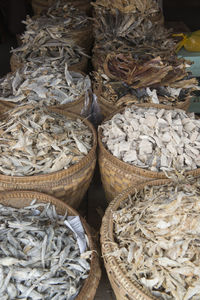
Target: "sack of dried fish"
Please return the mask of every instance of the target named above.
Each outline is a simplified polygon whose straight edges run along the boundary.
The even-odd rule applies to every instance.
[[[68,67],[65,61],[56,60],[47,62],[39,67],[37,67],[37,63],[28,63],[14,73],[10,73],[0,81],[0,100],[3,105],[6,102],[15,105],[28,104],[44,106],[54,106],[62,108],[62,109],[80,114],[88,115],[90,113],[91,97],[91,82],[89,76],[87,75],[71,71],[68,71]]]
[[[42,193],[26,191],[14,191],[10,192],[5,192],[0,194],[0,207],[1,221],[0,234],[1,238],[0,249],[0,299],[38,299],[93,300],[94,298],[101,274],[97,252],[88,226],[84,219],[72,208],[57,199]]]
[[[9,111],[9,113],[4,119],[0,121],[0,138],[1,142],[0,149],[0,191],[17,189],[41,191],[55,196],[61,199],[73,207],[78,207],[88,188],[92,178],[96,162],[96,134],[95,130],[90,122],[77,115],[57,109],[48,109],[39,107],[27,106],[21,106]]]
[[[100,150],[99,155],[99,163],[102,181],[108,202],[111,201],[120,192],[132,185],[155,179],[165,179],[167,174],[177,172],[185,172],[186,175],[200,175],[200,120],[196,119],[193,113],[187,113],[182,110],[169,107],[162,105],[144,105],[133,105],[120,110],[114,113],[99,127],[98,138]]]
[[[158,180],[132,187],[116,197],[110,204],[106,212],[102,222],[101,233],[101,240],[102,252],[107,273],[118,300],[136,299],[145,300],[154,300],[158,299],[163,300],[195,300],[200,299],[199,273],[199,248],[200,182],[198,178],[198,181],[176,185],[168,180]]]

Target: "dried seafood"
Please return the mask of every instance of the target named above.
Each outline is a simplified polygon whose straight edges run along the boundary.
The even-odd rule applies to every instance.
[[[169,40],[169,31],[165,30],[164,27],[160,26],[162,22],[162,15],[157,1],[151,0],[140,1],[136,0],[125,1],[121,0],[116,1],[109,1],[99,0],[93,3],[95,9],[94,22],[94,31],[96,42],[100,44],[108,43],[116,40],[129,45],[135,46],[141,44],[149,43],[155,46],[160,44],[170,49],[173,44],[172,40]]]
[[[75,233],[68,227],[66,226],[66,222],[73,223],[78,221],[82,229],[83,235],[85,234],[79,217],[67,216],[67,211],[65,216],[58,216],[55,207],[51,204],[37,203],[35,199],[30,206],[18,209],[11,207],[0,205],[0,242],[0,295],[1,299],[31,299],[46,300],[50,299],[54,300],[59,299],[72,300],[79,292],[84,281],[88,276],[90,269],[90,262],[84,258],[87,248],[81,254]]]
[[[155,172],[164,171],[171,171],[175,168],[177,170],[193,170],[200,166],[200,120],[196,120],[193,113],[188,114],[183,111],[178,109],[170,110],[154,108],[146,108],[133,106],[125,108],[122,113],[118,113],[109,120],[105,122],[100,126],[102,129],[102,141],[108,150],[116,157],[123,161],[138,167],[145,168]]]
[[[151,293],[159,299],[166,300],[176,299],[177,300],[196,300],[200,299],[200,287],[199,283],[200,279],[199,252],[200,242],[199,238],[200,232],[199,228],[200,216],[200,181],[194,184],[183,184],[176,186],[174,184],[159,186],[146,186],[144,189],[133,194],[127,199],[121,202],[119,207],[113,214],[115,245],[115,252],[107,254],[116,256],[119,264],[128,278],[142,286],[147,288]]]
[[[85,156],[86,156],[92,147],[92,131],[79,119],[74,119],[49,111],[44,108],[25,105],[16,108],[10,111],[6,118],[0,122],[0,138],[1,142],[0,149],[0,172],[5,175],[18,176],[27,176],[37,174],[45,174],[68,168],[77,163]]]
[[[84,56],[88,57],[84,52],[82,48],[76,45],[76,41],[73,41],[72,34],[71,26],[81,26],[82,21],[80,19],[78,24],[76,24],[75,20],[69,19],[65,20],[62,18],[51,18],[48,16],[42,16],[34,20],[28,17],[24,23],[26,24],[26,30],[22,38],[22,45],[12,51],[16,56],[18,61],[22,63],[29,61],[34,61],[41,64],[46,60],[60,58],[65,59],[69,66],[80,62],[81,58]],[[74,22],[74,25],[71,24]]]
[[[56,3],[51,5],[46,14],[50,18],[56,20],[54,19],[60,18],[64,23],[65,28],[71,31],[72,30],[76,30],[91,26],[91,22],[89,18],[87,17],[86,13],[74,7],[65,0],[60,0],[62,1],[57,1]]]
[[[86,95],[91,87],[91,83],[89,77],[73,71],[69,72],[67,66],[66,62],[55,59],[46,63],[39,67],[33,62],[25,65],[23,68],[19,69],[14,73],[10,73],[0,81],[0,100],[12,102],[19,104],[26,103],[45,105],[53,105],[64,104],[75,101]]]
[[[105,74],[101,71],[97,72],[93,72],[93,88],[94,92],[98,97],[102,97],[106,102],[116,108],[121,106],[126,105],[133,103],[150,103],[170,105],[174,105],[181,104],[193,96],[193,92],[199,89],[196,82],[196,79],[188,79],[177,81],[176,84],[172,82],[169,86],[163,87],[165,86],[156,85],[152,87],[133,88],[125,82],[121,80],[115,80],[111,79]]]

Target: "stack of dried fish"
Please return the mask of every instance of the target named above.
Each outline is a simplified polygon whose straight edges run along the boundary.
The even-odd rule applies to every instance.
[[[199,179],[197,183],[176,185],[172,184],[151,187],[147,185],[144,189],[134,193],[127,199],[121,202],[116,210],[112,212],[114,225],[113,232],[115,240],[115,252],[106,254],[109,256],[116,256],[117,262],[124,273],[132,282],[136,281],[140,286],[145,287],[158,299],[167,300],[175,299],[176,300],[196,300],[200,299],[200,274],[199,255],[200,239],[199,241],[200,229],[199,225],[200,219],[200,182]]]
[[[76,101],[85,95],[87,96],[88,91],[91,87],[91,83],[89,77],[72,71],[68,71],[67,65],[64,57],[60,58],[56,58],[48,61],[46,59],[44,64],[38,67],[37,62],[33,61],[27,64],[22,68],[18,69],[15,73],[10,73],[0,81],[0,100],[12,102],[18,104],[28,103],[29,104],[50,105],[64,104]],[[38,58],[39,62],[40,58]]]
[[[153,0],[146,0],[142,1],[136,0],[130,0],[126,1],[122,0],[113,0],[109,1],[103,0],[97,0],[93,5],[95,10],[94,15],[94,30],[96,43],[99,44],[112,43],[112,41],[117,41],[122,44],[124,43],[130,45],[136,46],[140,44],[144,44],[149,42],[155,46],[158,40],[162,45],[164,38],[166,41],[169,34],[165,29],[160,26],[163,21],[161,12],[157,1]]]
[[[84,258],[87,248],[83,252],[79,248],[77,237],[70,228],[66,226],[66,222],[71,225],[71,219],[74,223],[74,217],[67,216],[67,211],[64,216],[58,216],[54,204],[35,203],[34,200],[29,206],[18,209],[11,207],[0,205],[0,215],[1,213],[0,228],[0,299],[51,299],[53,300],[60,299],[70,300],[75,299],[90,271],[90,261]]]
[[[4,120],[0,121],[0,138],[1,142],[0,149],[0,172],[5,175],[18,176],[27,176],[37,174],[45,174],[69,168],[70,166],[79,162],[83,157],[87,155],[92,147],[93,139],[91,130],[79,119],[73,119],[54,112],[49,111],[44,108],[25,105],[11,110]]]
[[[28,16],[25,22],[26,26],[26,30],[22,38],[22,45],[12,51],[14,54],[15,60],[17,60],[19,64],[34,60],[38,62],[38,63],[42,63],[46,60],[57,59],[64,57],[68,64],[69,65],[73,65],[79,63],[84,56],[89,57],[84,53],[83,49],[76,44],[76,40],[73,40],[72,33],[72,23],[79,27],[82,22],[82,19],[75,18],[75,20],[68,18],[65,22],[65,18],[57,17],[43,16],[34,20],[29,17]]]
[[[102,131],[102,141],[110,152],[116,157],[123,161],[138,167],[144,168],[156,172],[162,171],[169,172],[175,169],[179,171],[186,170],[193,170],[200,167],[200,120],[196,120],[193,113],[190,114],[178,109],[171,110],[163,109],[138,107],[134,105],[130,107],[126,107],[124,111],[115,115],[109,120],[105,122],[101,125]]]
[[[175,52],[175,42],[171,37],[171,32],[164,28],[160,18],[162,15],[157,1],[153,0],[131,0],[125,1],[121,0],[113,1],[98,0],[94,3],[95,11],[95,42],[93,64],[95,69],[99,71],[94,73],[94,88],[95,92],[101,91],[99,101],[101,101],[101,97],[113,107],[135,102],[149,102],[165,104],[172,104],[176,105],[186,101],[191,97],[194,90],[198,89],[197,79],[191,78],[186,68],[189,66],[189,62],[183,59],[179,59]]]

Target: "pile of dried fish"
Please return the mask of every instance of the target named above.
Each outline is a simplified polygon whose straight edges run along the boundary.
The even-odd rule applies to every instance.
[[[130,103],[147,102],[166,104],[178,104],[187,100],[193,96],[193,91],[198,89],[198,85],[196,79],[191,77],[185,67],[189,67],[190,63],[184,59],[178,58],[175,52],[176,43],[171,37],[170,30],[165,29],[162,23],[162,15],[157,1],[153,0],[131,0],[125,1],[121,0],[113,1],[98,0],[94,3],[95,13],[94,25],[95,27],[95,41],[93,64],[98,73],[94,74],[95,90],[102,90],[101,94],[105,101],[111,102],[117,106],[126,105]]]
[[[56,18],[60,18],[64,23],[65,28],[69,30],[75,30],[85,28],[89,26],[91,26],[91,22],[89,18],[87,16],[85,12],[81,11],[75,7],[68,3],[69,2],[65,0],[61,0],[51,5],[51,6],[48,10],[46,14],[46,15],[55,20]],[[30,22],[28,26],[31,26]]]
[[[81,254],[75,233],[70,228],[65,225],[68,218],[73,219],[73,217],[67,217],[67,213],[63,216],[58,216],[55,208],[52,204],[36,203],[33,201],[29,206],[18,209],[0,205],[0,265],[0,295],[1,299],[30,299],[73,300],[79,292],[84,281],[88,276],[90,269],[90,262],[84,258],[84,252]]]
[[[116,157],[123,161],[139,167],[148,169],[155,172],[164,171],[171,171],[175,169],[179,171],[186,170],[192,170],[200,167],[200,120],[196,120],[193,113],[186,113],[182,110],[177,109],[171,110],[152,108],[148,108],[138,107],[134,105],[125,109],[122,113],[118,113],[109,120],[103,123],[100,127],[102,130],[102,141],[110,152]]]
[[[178,300],[196,300],[200,299],[200,276],[199,253],[200,242],[199,238],[200,232],[199,224],[200,220],[200,181],[195,184],[184,184],[177,186],[173,184],[160,186],[146,187],[141,191],[136,192],[127,199],[121,203],[119,208],[113,212],[114,232],[116,251],[107,255],[116,255],[120,268],[123,269],[127,277],[132,280],[137,281],[139,285],[146,287],[153,295],[163,300],[169,300],[173,299]]]
[[[55,59],[46,63],[39,67],[33,62],[25,65],[23,68],[19,69],[14,73],[10,73],[0,81],[0,100],[12,102],[19,104],[23,103],[45,105],[54,105],[70,103],[75,101],[86,95],[91,87],[91,83],[89,77],[73,71],[69,72],[65,60],[63,61]]]
[[[26,30],[22,38],[22,45],[12,51],[16,56],[18,61],[22,63],[29,61],[34,61],[38,63],[42,63],[46,60],[53,60],[61,58],[65,58],[65,61],[70,65],[76,64],[80,61],[83,56],[87,56],[84,52],[82,48],[76,45],[71,36],[71,32],[70,30],[72,26],[77,27],[81,27],[80,23],[82,23],[82,19],[77,21],[70,19],[64,19],[60,17],[56,18],[51,17],[47,16],[42,16],[34,20],[29,17],[28,16],[25,22],[26,26]]]
[[[199,89],[197,85],[197,82],[195,78],[181,80],[170,84],[170,86],[162,86],[155,84],[155,86],[145,87],[142,80],[140,88],[136,88],[131,86],[124,81],[120,80],[116,80],[109,78],[105,73],[98,71],[100,72],[93,72],[93,89],[96,94],[101,97],[107,102],[115,108],[133,103],[150,103],[170,105],[182,105],[184,102],[192,97],[194,91]],[[146,80],[150,83],[154,80],[157,81],[156,77],[152,78],[148,77],[145,73]],[[136,86],[140,82],[135,82]]]
[[[0,139],[1,143],[0,148],[0,172],[5,175],[18,176],[28,176],[36,174],[45,174],[68,168],[77,163],[89,152],[92,147],[92,131],[79,119],[70,119],[70,118],[54,112],[49,111],[44,108],[25,105],[16,108],[10,111],[6,118],[0,122]]]
[[[111,43],[116,40],[129,45],[136,46],[136,45],[148,43],[149,41],[155,45],[161,43],[162,44],[164,40],[168,43],[167,39],[169,34],[160,24],[162,21],[162,15],[157,1],[153,0],[143,0],[145,1],[131,0],[126,1],[120,0],[107,1],[105,0],[98,0],[93,4],[95,13],[94,18],[94,29],[95,39],[98,44]],[[171,44],[171,41],[168,42]]]

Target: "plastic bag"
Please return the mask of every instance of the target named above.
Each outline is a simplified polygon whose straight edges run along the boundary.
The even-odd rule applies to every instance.
[[[179,33],[181,34],[173,34],[173,36],[181,36],[183,39],[177,44],[176,51],[177,52],[184,46],[185,49],[190,52],[200,52],[200,30],[198,30],[188,34]]]

